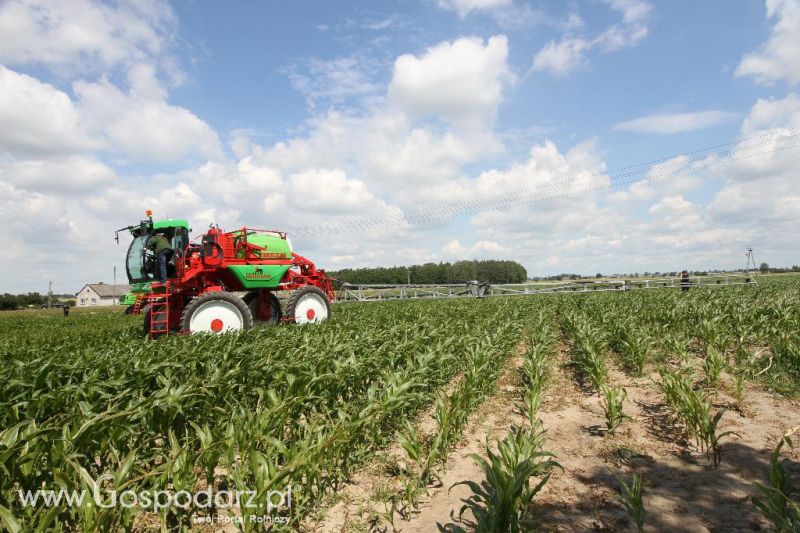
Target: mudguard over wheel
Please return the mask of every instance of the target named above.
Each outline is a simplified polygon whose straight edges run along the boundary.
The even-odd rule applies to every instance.
[[[259,291],[251,291],[242,298],[250,310],[253,320],[254,326],[258,326],[270,324],[275,324],[279,322],[282,316],[282,312],[280,302],[274,293],[267,291],[268,307],[267,309],[268,317],[262,317],[259,312]]]
[[[300,324],[320,322],[330,317],[331,313],[331,307],[330,302],[327,296],[322,290],[317,287],[309,285],[296,290],[292,294],[287,305],[285,317],[288,321]]]
[[[230,331],[249,329],[253,327],[253,317],[246,303],[237,295],[222,291],[216,291],[203,294],[191,300],[184,310],[181,317],[181,330],[186,333],[196,333],[205,332],[219,334]]]

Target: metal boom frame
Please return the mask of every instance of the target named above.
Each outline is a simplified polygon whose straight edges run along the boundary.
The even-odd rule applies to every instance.
[[[491,284],[474,281],[458,284],[356,284],[344,283],[336,292],[335,304],[357,301],[373,301],[423,299],[439,299],[473,297],[528,295],[557,293],[580,294],[594,292],[627,291],[684,287],[680,277],[647,279],[635,278],[573,281],[563,282],[528,282],[516,284]],[[743,274],[714,274],[690,277],[688,288],[717,287],[739,285],[757,285],[755,277],[747,272]]]

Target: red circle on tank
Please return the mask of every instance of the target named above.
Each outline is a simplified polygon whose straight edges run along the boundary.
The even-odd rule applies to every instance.
[[[212,331],[216,333],[220,332],[223,328],[224,324],[222,320],[221,320],[217,318],[212,320],[210,326]]]
[[[315,311],[312,309],[308,309],[306,313],[306,316],[308,320],[313,320],[315,316]]]

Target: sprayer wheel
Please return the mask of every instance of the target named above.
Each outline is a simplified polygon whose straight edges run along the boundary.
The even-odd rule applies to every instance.
[[[219,334],[231,331],[253,328],[253,318],[249,308],[241,298],[234,294],[222,291],[216,291],[203,294],[191,300],[184,309],[181,318],[181,329],[187,333],[196,333],[203,332]]]
[[[317,287],[309,285],[298,289],[293,292],[289,300],[286,311],[286,316],[287,320],[298,324],[320,322],[330,317],[331,313],[331,307],[330,302],[327,296],[322,290]]]

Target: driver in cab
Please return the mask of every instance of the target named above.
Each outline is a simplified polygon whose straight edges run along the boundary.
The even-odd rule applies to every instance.
[[[153,251],[156,259],[157,267],[157,277],[159,282],[164,283],[167,279],[167,266],[172,257],[174,252],[169,240],[163,232],[159,232],[154,234],[148,241],[147,248]]]

